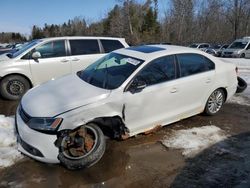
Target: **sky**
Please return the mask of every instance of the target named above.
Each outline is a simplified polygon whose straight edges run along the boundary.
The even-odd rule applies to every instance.
[[[105,17],[110,10],[120,1],[117,0],[0,0],[0,32],[19,32],[26,35],[30,34],[33,25],[44,26],[45,23],[50,24],[61,24],[77,16],[80,16],[84,18],[90,23],[101,19]],[[159,11],[163,13],[164,5],[166,0],[159,0]],[[138,0],[140,2],[144,0]]]

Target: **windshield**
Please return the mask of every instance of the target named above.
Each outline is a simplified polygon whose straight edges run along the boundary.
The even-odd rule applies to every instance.
[[[88,67],[84,70],[80,72],[78,72],[78,76],[83,80],[88,83],[97,87],[105,89],[115,89],[119,87],[139,66],[143,63],[143,60],[115,53],[110,53],[101,59],[97,61]]]
[[[40,42],[42,41],[40,40],[32,40],[34,41],[30,41],[30,42],[23,45],[22,46],[19,50],[14,52],[13,54],[9,54],[8,57],[10,58],[14,58],[18,56],[30,48],[34,46]]]
[[[193,44],[188,47],[194,48],[197,48],[199,46],[197,44]]]
[[[234,42],[228,47],[231,49],[244,49],[247,44],[247,42],[243,42],[245,41],[241,42],[237,41],[239,42]]]

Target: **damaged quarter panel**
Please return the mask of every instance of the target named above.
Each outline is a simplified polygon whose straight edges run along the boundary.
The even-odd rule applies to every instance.
[[[92,121],[97,118],[104,117],[111,117],[118,116],[122,118],[122,113],[123,105],[122,103],[114,102],[114,98],[116,97],[112,92],[109,97],[106,98],[86,105],[67,112],[60,115],[59,116],[66,120],[61,124],[59,131],[61,130],[68,129],[73,129],[81,125],[83,125]]]

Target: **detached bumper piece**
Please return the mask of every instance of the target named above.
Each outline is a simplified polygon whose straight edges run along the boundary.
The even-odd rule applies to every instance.
[[[238,82],[236,93],[241,93],[247,88],[247,84],[245,80],[238,76],[237,78]]]

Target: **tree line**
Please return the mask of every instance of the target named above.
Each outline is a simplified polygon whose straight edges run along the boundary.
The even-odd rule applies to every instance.
[[[19,33],[11,32],[3,32],[1,33],[0,34],[0,42],[3,43],[10,43],[21,42],[25,42],[27,40],[25,36]]]
[[[103,36],[124,37],[128,43],[133,45],[149,43],[169,43],[185,45],[195,42],[224,43],[229,43],[235,39],[245,36],[250,36],[250,0],[164,0],[166,9],[163,15],[159,16],[159,5],[158,0],[116,0],[117,4],[111,9],[103,19],[89,24],[84,17],[75,17],[62,24],[46,24],[42,27],[34,25],[31,34],[30,39],[34,39],[46,37],[67,36]]]

